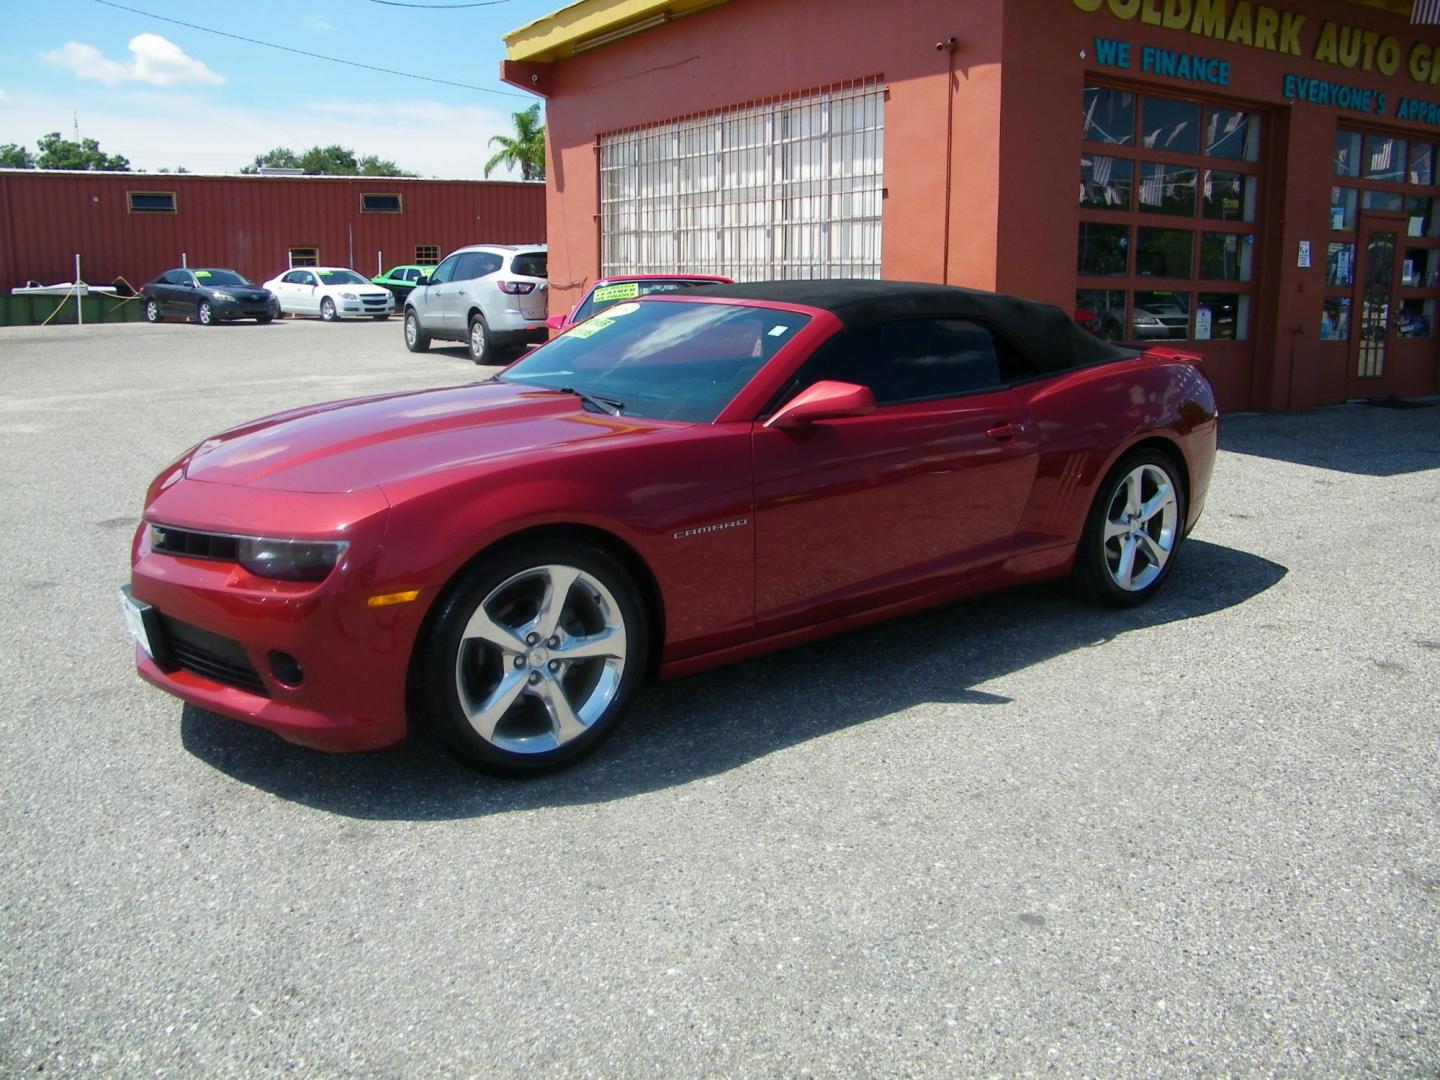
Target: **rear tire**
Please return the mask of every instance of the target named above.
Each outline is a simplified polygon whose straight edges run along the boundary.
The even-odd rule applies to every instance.
[[[472,360],[478,365],[495,364],[497,351],[494,345],[486,322],[483,315],[477,312],[470,319],[467,338],[467,343]]]
[[[264,325],[270,323],[273,317],[268,315],[264,316],[258,316],[256,320],[258,324]]]
[[[417,313],[412,309],[406,312],[404,322],[404,335],[407,348],[412,352],[421,353],[428,351],[431,344],[431,337],[422,327]]]
[[[643,676],[648,642],[643,606],[629,573],[604,551],[579,543],[545,540],[488,555],[460,577],[440,600],[419,649],[413,675],[414,702],[449,747],[474,767],[499,775],[530,776],[568,766],[595,749],[613,730]]]
[[[1185,529],[1185,491],[1174,464],[1167,455],[1151,450],[1142,450],[1127,455],[1111,469],[1097,491],[1077,551],[1073,579],[1078,592],[1089,599],[1109,606],[1128,607],[1148,601],[1160,588],[1173,569]]]

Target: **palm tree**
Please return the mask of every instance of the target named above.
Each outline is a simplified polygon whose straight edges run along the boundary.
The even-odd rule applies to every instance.
[[[484,173],[487,178],[497,166],[519,167],[523,180],[544,180],[545,174],[544,124],[540,122],[540,105],[536,103],[522,111],[512,114],[515,125],[515,137],[497,135],[490,138],[489,145],[500,144],[501,149],[485,163]]]

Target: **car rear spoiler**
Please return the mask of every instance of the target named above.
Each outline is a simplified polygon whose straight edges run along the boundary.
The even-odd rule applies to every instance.
[[[1186,363],[1196,366],[1202,366],[1205,358],[1199,354],[1184,351],[1162,345],[1155,345],[1144,349],[1142,355],[1148,358],[1174,363]]]

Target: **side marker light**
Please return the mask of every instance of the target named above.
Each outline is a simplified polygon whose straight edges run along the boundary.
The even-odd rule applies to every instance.
[[[420,594],[420,589],[372,596],[367,599],[367,606],[372,608],[398,605],[408,603],[417,599]]]

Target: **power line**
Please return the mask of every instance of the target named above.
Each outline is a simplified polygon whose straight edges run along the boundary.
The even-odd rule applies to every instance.
[[[512,0],[477,0],[473,2],[433,4],[423,3],[410,3],[399,0],[371,0],[371,2],[388,6],[433,10],[446,10],[494,6],[512,2]]]
[[[529,99],[527,94],[504,91],[415,74],[325,55],[248,37],[148,12],[108,0],[94,0],[99,4],[190,29],[311,58],[376,72],[491,94]]]

